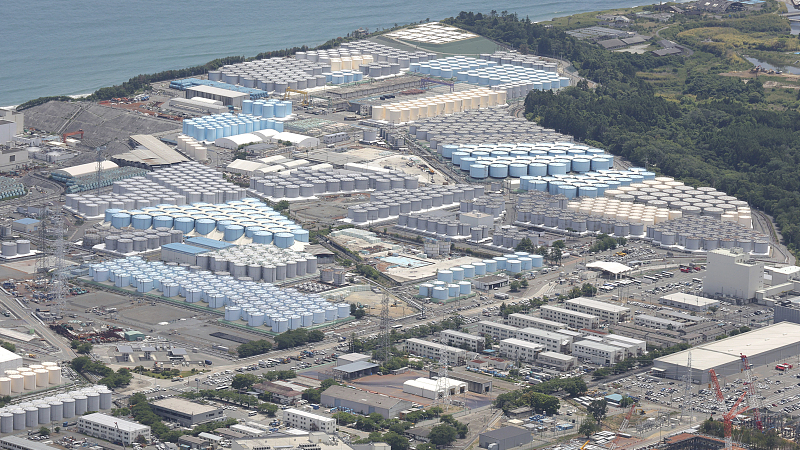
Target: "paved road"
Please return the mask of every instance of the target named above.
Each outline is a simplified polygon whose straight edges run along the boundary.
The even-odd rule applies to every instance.
[[[70,360],[77,356],[74,352],[65,341],[65,340],[50,330],[51,329],[31,315],[32,310],[28,308],[23,308],[13,297],[1,292],[0,293],[0,302],[15,315],[26,322],[30,328],[34,329],[38,335],[45,339],[51,346],[58,348],[60,352],[57,356],[62,360]]]

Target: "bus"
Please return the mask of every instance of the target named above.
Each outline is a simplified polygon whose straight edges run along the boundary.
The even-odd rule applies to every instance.
[[[692,281],[696,283],[702,283],[702,279],[698,278],[693,278]]]
[[[400,331],[403,327],[402,323],[397,325],[393,325],[392,328],[394,330]]]
[[[216,387],[217,392],[218,391],[230,389],[231,386],[229,385],[224,385]]]
[[[644,278],[643,279],[652,283],[655,283],[659,279],[653,276],[646,275],[642,277]]]

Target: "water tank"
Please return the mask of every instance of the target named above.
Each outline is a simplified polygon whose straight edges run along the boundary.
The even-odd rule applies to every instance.
[[[325,310],[321,309],[317,309],[312,311],[313,315],[313,323],[316,324],[324,323],[325,321]]]
[[[24,379],[22,375],[18,374],[8,374],[8,377],[11,381],[11,392],[16,393],[22,392],[24,389]]]
[[[275,245],[279,248],[287,248],[291,247],[294,243],[294,235],[291,233],[287,233],[279,233],[275,234]]]
[[[85,414],[88,410],[88,398],[84,395],[76,395],[73,397],[75,401],[75,405],[74,414],[77,416],[81,416]]]
[[[345,303],[338,303],[337,305],[336,303],[337,311],[337,317],[340,318],[344,318],[349,316],[350,314],[350,308],[349,304]]]
[[[469,295],[471,292],[471,283],[467,281],[461,281],[458,283],[459,289],[459,295],[463,296],[464,295]]]
[[[66,418],[71,418],[75,416],[75,402],[74,398],[65,398],[61,400],[63,407],[63,418],[68,419]]]
[[[448,291],[446,287],[434,287],[433,290],[432,297],[436,299],[442,300],[446,300],[448,297]]]
[[[13,432],[14,428],[13,427],[13,414],[9,412],[0,413],[0,433],[6,434]]]
[[[454,267],[449,270],[452,272],[454,281],[463,280],[464,278],[464,269],[460,267]]]
[[[195,227],[195,220],[190,217],[179,217],[174,220],[174,226],[175,230],[180,230],[184,235],[190,233]]]
[[[31,249],[31,244],[29,240],[17,240],[16,243],[16,251],[17,255],[24,255],[30,253]]]
[[[424,283],[424,284],[419,285],[419,295],[424,297],[429,298],[432,296],[432,290],[434,286],[433,285],[428,283]]]
[[[48,376],[48,380],[49,384],[54,385],[61,384],[61,368],[57,366],[47,366]]]
[[[32,406],[25,408],[25,427],[33,427],[38,425],[39,421],[38,408]]]
[[[497,261],[493,259],[488,259],[490,260],[485,260],[481,261],[485,264],[486,269],[486,273],[492,273],[497,271],[498,269],[498,265]]]
[[[224,316],[226,321],[236,321],[240,319],[241,315],[241,308],[239,307],[229,307],[225,308],[225,316]]]
[[[287,318],[283,317],[276,319],[273,323],[272,331],[280,333],[282,333],[288,330],[288,326],[289,322]]]
[[[43,368],[41,369],[35,369],[34,372],[36,379],[36,387],[43,387],[48,385],[48,371]]]
[[[60,422],[63,418],[63,405],[62,401],[58,400],[52,400],[49,402],[50,408],[50,415],[51,421],[56,422]]]
[[[452,271],[446,270],[440,270],[437,274],[437,280],[442,281],[449,283],[453,282],[453,275]]]
[[[459,285],[457,284],[452,284],[452,283],[446,285],[448,298],[458,297],[459,295]]]
[[[543,256],[541,255],[530,255],[530,257],[532,261],[532,267],[542,267],[543,263]]]
[[[508,177],[508,165],[499,163],[494,163],[489,166],[489,175],[493,178],[504,178]]]
[[[48,424],[51,420],[51,406],[48,404],[39,404],[35,407],[38,409],[38,424]]]
[[[15,242],[3,242],[2,245],[2,255],[6,257],[11,257],[16,256],[17,252],[16,253],[17,246]]]
[[[324,308],[325,314],[325,320],[328,321],[333,321],[337,319],[338,309],[334,306],[328,306]]]
[[[152,216],[145,214],[137,214],[132,217],[132,223],[134,228],[140,230],[144,230],[150,228],[152,225]]]

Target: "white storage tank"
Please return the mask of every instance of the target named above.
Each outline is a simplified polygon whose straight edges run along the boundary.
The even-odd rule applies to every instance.
[[[346,303],[338,303],[337,305],[336,303],[337,311],[337,317],[340,318],[344,318],[349,316],[350,314],[350,305]]]
[[[50,385],[57,385],[61,384],[61,368],[57,366],[47,366],[48,376],[48,381]]]
[[[337,319],[337,315],[338,309],[334,306],[329,306],[325,308],[325,320],[328,321],[333,321]]]
[[[74,413],[76,416],[80,416],[84,415],[87,411],[88,405],[88,398],[84,395],[79,394],[72,397],[75,401],[74,409]]]
[[[61,400],[63,407],[63,418],[67,419],[75,416],[75,407],[76,403],[74,398],[65,398]]]
[[[469,295],[471,292],[471,283],[468,281],[461,281],[458,283],[459,289],[459,295],[463,296],[464,295]]]
[[[33,427],[39,425],[39,419],[38,408],[32,406],[28,406],[30,407],[25,408],[25,423],[26,427]]]
[[[0,413],[0,433],[6,434],[8,433],[12,433],[14,429],[13,426],[13,414],[9,412]]]
[[[275,320],[273,322],[273,327],[272,327],[274,332],[282,333],[288,330],[288,324],[289,322],[287,318],[282,317]]]
[[[12,374],[7,377],[11,380],[11,393],[18,393],[24,391],[24,377],[19,374]]]
[[[324,323],[325,321],[325,310],[321,309],[316,309],[312,311],[313,315],[313,323],[316,324]]]
[[[32,390],[36,388],[36,377],[35,373],[31,372],[20,372],[24,380],[24,390]]]
[[[48,371],[43,368],[39,369],[34,370],[36,381],[36,387],[43,387],[48,385]]]
[[[13,416],[13,430],[19,430],[26,428],[26,412],[22,409],[18,408],[11,411],[11,413]]]
[[[48,424],[51,420],[51,406],[46,403],[36,405],[38,412],[38,424]]]
[[[49,402],[50,408],[51,421],[56,422],[60,422],[63,418],[63,404],[60,400],[54,399]]]

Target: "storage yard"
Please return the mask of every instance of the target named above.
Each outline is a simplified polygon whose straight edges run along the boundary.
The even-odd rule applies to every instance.
[[[673,427],[694,426],[701,415],[717,410],[703,406],[704,392],[680,380],[707,385],[711,368],[731,388],[743,377],[742,360],[748,360],[760,374],[800,357],[797,323],[774,321],[772,307],[800,293],[789,258],[768,217],[728,193],[663,176],[651,165],[637,168],[624,159],[517,116],[530,91],[558,91],[577,82],[557,59],[506,51],[477,35],[435,22],[403,28],[371,40],[348,40],[335,47],[225,65],[201,75],[157,82],[144,94],[103,104],[50,102],[27,110],[34,141],[71,158],[38,165],[36,179],[48,189],[0,177],[0,199],[39,193],[33,210],[7,208],[15,228],[3,231],[1,274],[38,281],[3,280],[4,339],[19,345],[13,362],[0,378],[0,394],[15,398],[0,410],[0,433],[10,433],[112,408],[111,401],[142,391],[151,400],[202,389],[233,392],[232,382],[247,371],[270,378],[239,390],[304,410],[299,416],[329,424],[335,411],[352,412],[355,398],[387,416],[440,406],[471,427],[467,439],[491,438],[500,424],[524,427],[522,434],[556,439],[575,432],[575,419],[591,401],[616,394],[636,397],[641,418],[631,418],[642,441],[682,409],[672,394],[685,396],[690,418],[672,418]],[[504,415],[490,405],[500,395],[556,378],[583,377],[589,386],[584,398],[564,398],[549,419],[535,410]],[[67,362],[80,355],[114,370],[142,366],[132,381],[115,389],[63,386],[74,379],[97,383],[97,373],[79,375]],[[274,419],[220,397],[212,399],[252,437],[289,433],[280,410]],[[299,402],[329,379],[343,383],[315,403]],[[675,352],[655,359],[652,368],[635,361],[658,348]],[[384,364],[383,350],[407,357],[406,367]],[[613,432],[604,432],[589,449],[612,448]],[[367,433],[342,424],[336,432],[364,438]],[[423,440],[430,423],[405,431]],[[613,406],[606,420],[616,421],[628,411]],[[770,399],[764,410],[774,409],[784,397]],[[721,269],[722,260],[740,272]],[[37,282],[48,289],[24,288]]]

